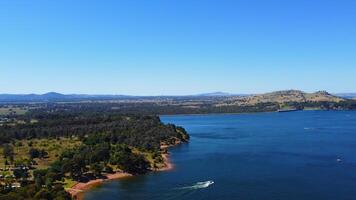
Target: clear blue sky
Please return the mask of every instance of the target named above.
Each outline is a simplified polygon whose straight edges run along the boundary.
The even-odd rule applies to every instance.
[[[65,93],[153,95],[190,94],[217,91],[236,93],[256,93],[295,88],[307,91],[326,90],[333,92],[356,92],[356,1],[352,0],[246,0],[242,1],[234,0],[160,0],[125,1],[93,0],[38,0],[32,1],[0,0],[0,93],[44,93],[50,91]]]

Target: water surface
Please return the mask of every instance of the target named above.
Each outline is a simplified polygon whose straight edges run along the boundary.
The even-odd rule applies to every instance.
[[[118,181],[109,182],[85,194],[85,200],[107,199],[140,200],[173,200],[177,199],[198,200],[229,200],[233,199],[250,200],[298,200],[302,199],[307,200],[343,200],[356,198],[356,112],[346,111],[300,111],[302,112],[278,113],[242,114],[216,115],[196,115],[162,116],[161,119],[166,123],[173,123],[184,127],[191,136],[191,142],[171,149],[171,159],[175,165],[175,169],[167,172],[159,172]]]

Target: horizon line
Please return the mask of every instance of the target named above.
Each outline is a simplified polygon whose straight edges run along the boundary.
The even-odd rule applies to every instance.
[[[148,95],[130,94],[118,93],[120,94],[110,93],[72,93],[58,92],[52,91],[41,93],[10,93],[6,92],[4,93],[0,93],[0,95],[44,95],[48,94],[69,95],[81,95],[86,96],[84,95],[91,96],[113,96],[144,97],[158,97],[163,96],[161,97],[168,96],[205,96],[203,95],[210,96],[208,95],[217,96],[234,96],[251,95],[262,94],[274,92],[284,91],[288,91],[292,90],[299,91],[307,93],[313,93],[321,91],[325,91],[331,94],[339,95],[344,94],[356,94],[356,92],[329,92],[326,90],[318,90],[311,92],[307,92],[302,90],[294,89],[285,89],[283,90],[276,90],[263,92],[249,93],[245,92],[237,93],[225,92],[221,91],[196,93],[192,94],[156,94]]]

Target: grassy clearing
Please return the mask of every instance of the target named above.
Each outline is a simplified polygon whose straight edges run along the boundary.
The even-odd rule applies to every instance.
[[[28,110],[24,108],[13,107],[10,107],[6,108],[0,108],[0,115],[21,115],[25,114]]]
[[[43,159],[37,159],[39,158],[33,159],[38,163],[35,167],[40,169],[43,168],[47,168],[51,163],[55,161],[62,152],[67,149],[73,148],[80,145],[82,143],[78,139],[60,138],[58,139],[43,139],[23,140],[19,140],[13,145],[14,149],[14,160],[24,160],[29,159],[29,151],[31,148],[42,149],[48,153],[48,157]],[[5,160],[3,156],[3,151],[0,147],[0,167],[3,168],[4,166]]]
[[[75,181],[71,179],[67,178],[66,177],[62,183],[64,188],[70,188],[74,186],[74,185],[78,183],[78,182]]]
[[[14,150],[14,163],[21,161],[28,161],[30,157],[29,152],[31,148],[41,149],[45,150],[48,154],[46,158],[41,159],[37,158],[33,159],[37,162],[37,165],[32,166],[36,169],[46,169],[53,162],[58,159],[59,155],[61,155],[64,150],[73,148],[80,145],[82,143],[78,139],[61,138],[57,139],[44,139],[22,140],[17,141],[13,144]],[[3,149],[4,148],[0,147],[0,168],[5,168],[5,160],[3,156]],[[4,177],[8,175],[13,175],[12,171],[7,170],[5,171],[1,171],[0,174]],[[76,182],[68,179],[63,183],[69,187],[70,187],[76,183]],[[29,170],[30,177],[33,173],[33,170]],[[6,167],[13,167],[13,164],[9,165]],[[4,184],[3,179],[0,184]]]

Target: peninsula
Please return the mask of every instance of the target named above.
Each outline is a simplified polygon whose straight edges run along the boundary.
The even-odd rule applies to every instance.
[[[34,110],[23,115],[16,115],[6,116],[11,119],[2,123],[0,127],[0,142],[1,146],[0,169],[0,195],[1,199],[25,199],[29,198],[40,199],[66,199],[77,198],[81,192],[104,181],[155,171],[171,169],[172,165],[169,161],[167,147],[189,141],[189,136],[183,128],[170,124],[163,124],[157,116],[147,115],[124,115],[113,112],[76,112],[68,110],[67,112],[59,112],[55,110],[47,109],[46,111],[40,110]]]

